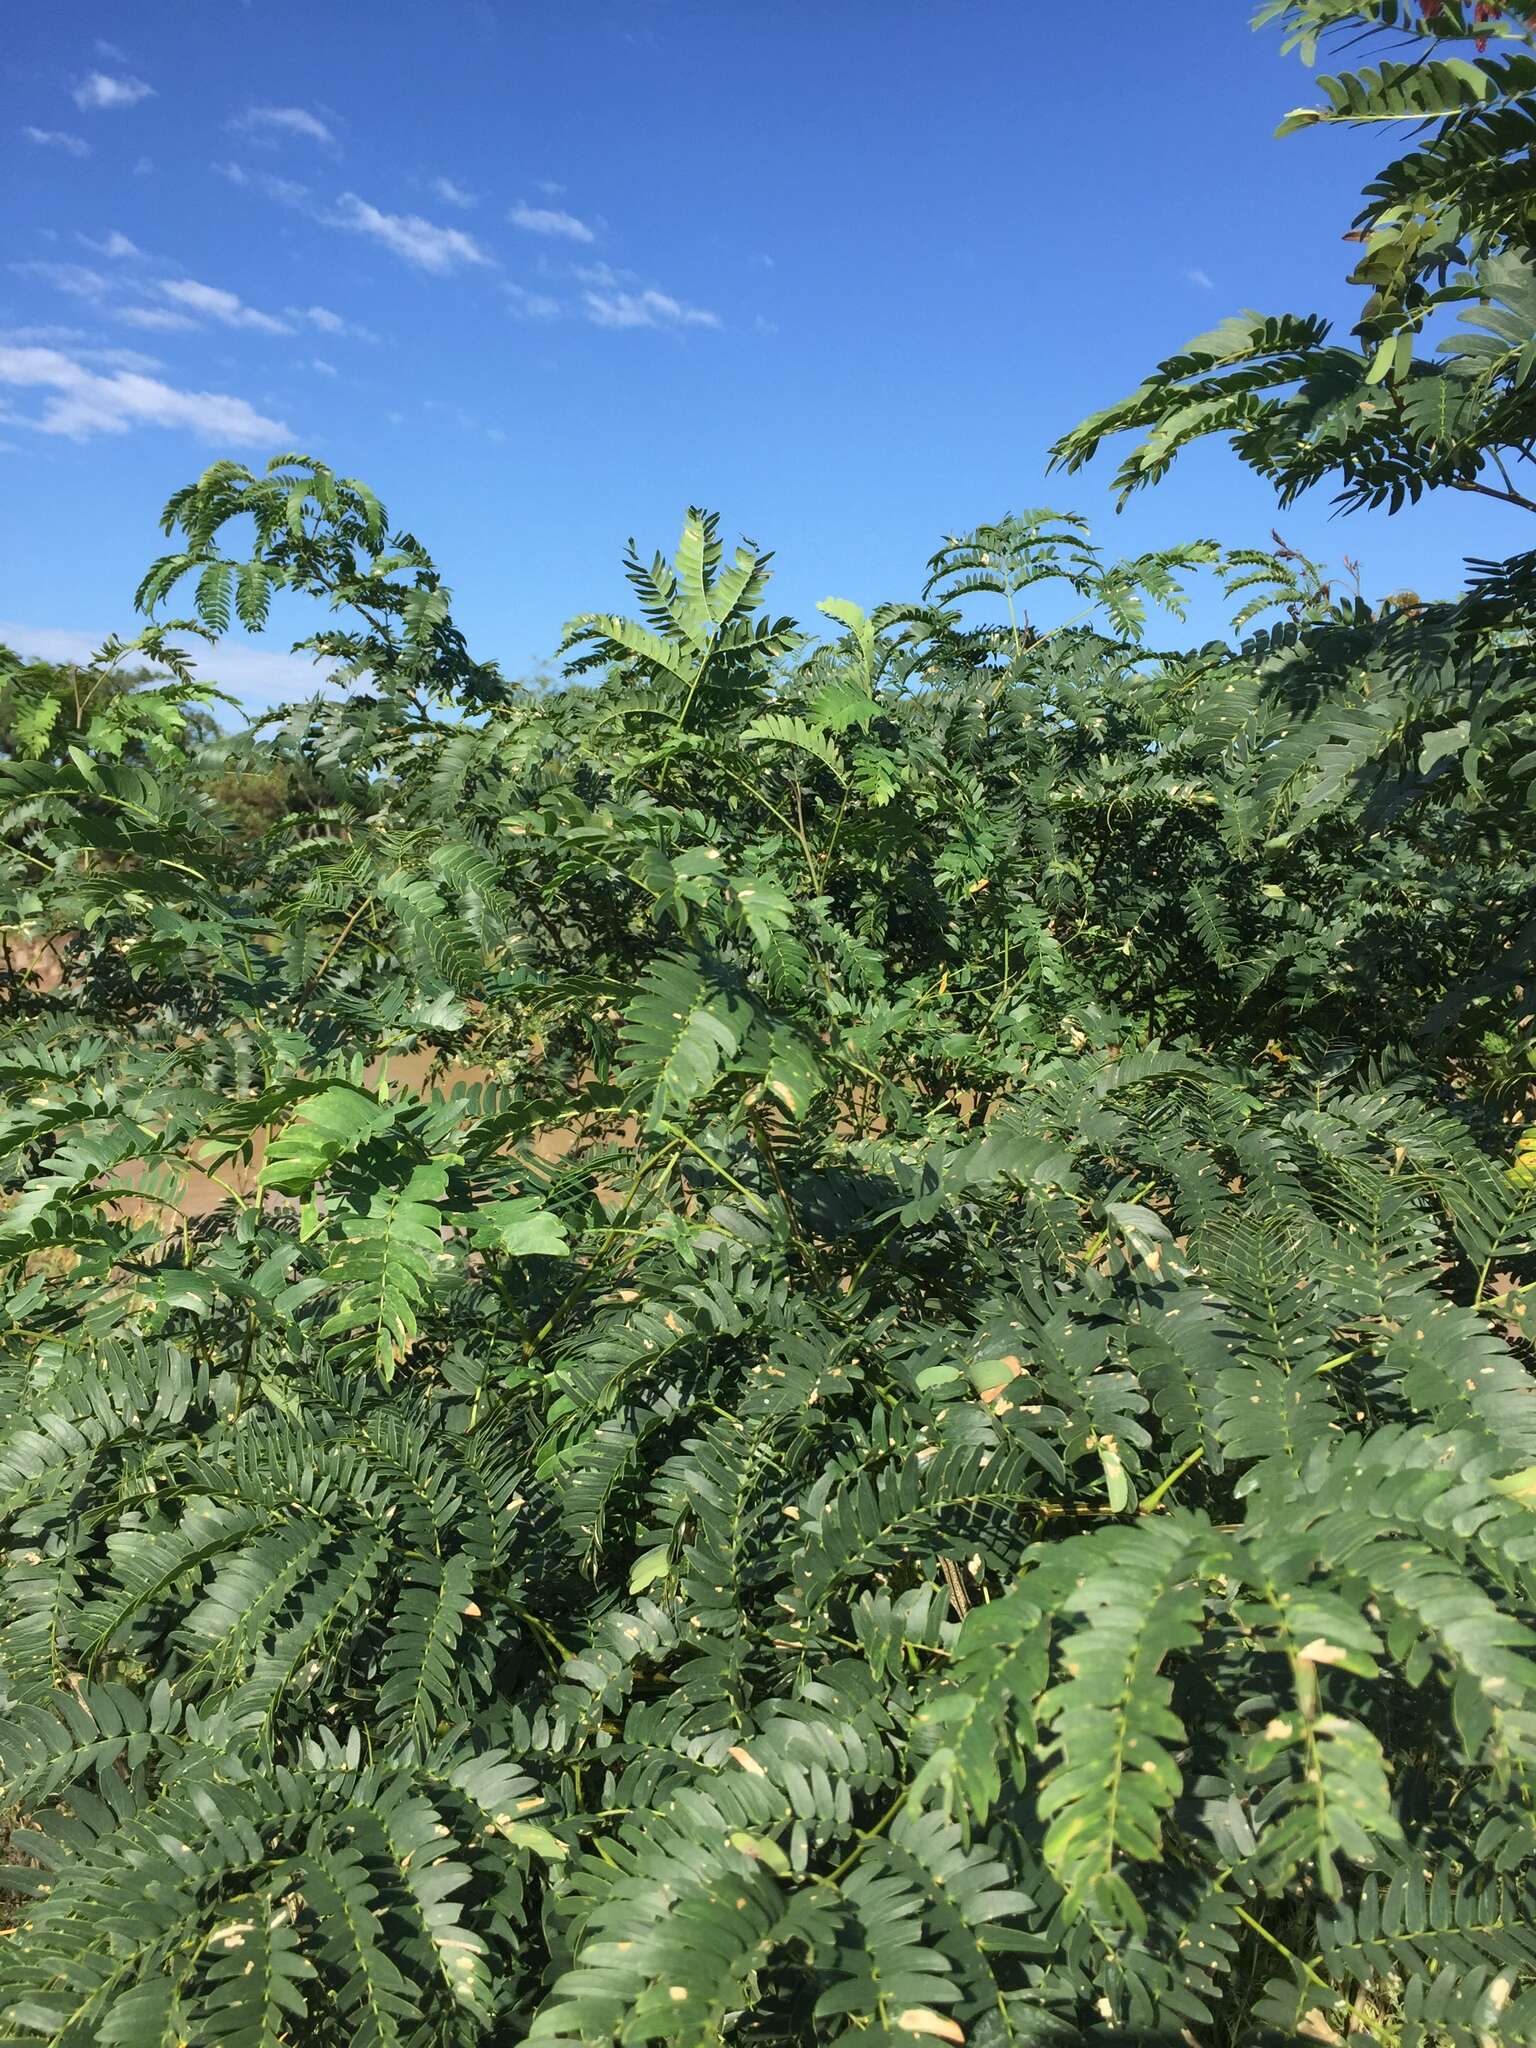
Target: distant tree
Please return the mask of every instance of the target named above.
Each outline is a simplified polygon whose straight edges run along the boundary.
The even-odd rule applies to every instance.
[[[63,760],[72,744],[102,751],[114,759],[150,758],[159,745],[189,752],[215,738],[219,729],[204,700],[212,693],[186,676],[124,658],[139,650],[140,642],[125,645],[111,638],[89,663],[33,661],[0,644],[0,760]]]

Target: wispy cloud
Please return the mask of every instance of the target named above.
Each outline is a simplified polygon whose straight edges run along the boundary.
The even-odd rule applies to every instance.
[[[94,367],[145,373],[153,372],[164,367],[160,359],[134,349],[109,347],[75,348],[69,352],[78,360]]]
[[[390,214],[371,205],[352,192],[342,195],[335,213],[328,217],[332,224],[371,237],[414,266],[438,275],[465,265],[488,266],[493,260],[472,236],[462,230],[438,225],[420,216]]]
[[[116,260],[126,260],[139,257],[142,253],[129,237],[116,230],[112,230],[104,237],[97,239],[79,232],[75,238],[85,247],[100,255]]]
[[[33,324],[23,326],[0,329],[0,343],[21,346],[38,344],[55,345],[85,340],[85,330],[56,324]]]
[[[319,357],[311,357],[308,366],[313,372],[329,378],[334,378],[338,376],[339,372],[335,365]]]
[[[97,306],[120,323],[148,332],[190,331],[211,321],[225,327],[286,336],[295,331],[288,321],[245,304],[236,293],[195,280],[167,278],[150,285],[120,271],[111,276],[83,264],[34,259],[8,266],[17,275],[35,278],[72,297]],[[142,254],[129,241],[115,233],[102,242],[79,239],[113,257]],[[169,304],[153,302],[155,295]]]
[[[310,188],[304,184],[264,171],[252,171],[233,161],[214,162],[211,167],[215,173],[237,187],[254,189],[281,203],[297,207],[306,205],[310,198]]]
[[[35,325],[0,330],[0,345],[27,347],[38,345],[63,348],[75,360],[101,367],[149,372],[163,367],[158,359],[136,350],[112,347],[80,346],[88,340],[84,330],[56,325],[45,326]]]
[[[531,320],[547,320],[557,318],[562,310],[559,299],[550,294],[529,289],[510,281],[505,288],[514,312],[521,318]]]
[[[21,128],[20,134],[35,146],[58,149],[77,158],[83,158],[91,153],[91,146],[84,138],[66,131],[44,129],[28,125]]]
[[[99,111],[129,108],[154,95],[154,88],[139,78],[127,75],[116,75],[95,71],[72,89],[72,97],[81,110]]]
[[[100,273],[84,265],[43,260],[31,260],[13,263],[8,266],[16,275],[36,278],[73,297],[98,303],[108,296],[113,288],[112,281]]]
[[[542,236],[569,240],[581,244],[591,244],[595,239],[594,230],[586,223],[571,213],[558,209],[532,206],[520,199],[507,216],[510,223],[527,232]]]
[[[1215,289],[1214,281],[1203,268],[1194,267],[1185,269],[1183,275],[1187,281],[1202,290],[1211,291]]]
[[[279,134],[286,134],[331,147],[336,146],[336,138],[331,128],[320,118],[302,107],[292,106],[258,105],[247,109],[227,124],[234,131],[257,136]]]
[[[105,375],[78,358],[49,347],[0,347],[0,385],[46,393],[42,413],[20,422],[40,432],[82,441],[101,434],[122,434],[141,427],[185,430],[204,440],[224,445],[249,445],[292,440],[288,426],[259,412],[244,399],[226,393],[182,390],[141,372],[119,369]]]
[[[193,280],[170,280],[160,281],[159,291],[177,306],[230,328],[252,330],[275,335],[287,335],[293,331],[287,322],[247,305],[233,292]]]
[[[706,309],[689,306],[660,290],[649,288],[638,292],[585,290],[583,300],[588,320],[601,327],[613,329],[706,327],[719,328],[721,324],[718,314]]]
[[[472,412],[461,405],[447,400],[430,398],[423,401],[423,410],[435,419],[444,420],[463,432],[481,436],[494,443],[503,443],[507,438],[505,430],[495,425],[488,425]]]
[[[460,209],[472,208],[479,203],[479,195],[459,185],[453,180],[445,176],[437,176],[430,181],[430,189],[436,197],[445,203]]]
[[[188,315],[168,308],[133,304],[114,308],[114,317],[121,323],[142,331],[161,333],[195,331],[200,323]]]
[[[536,187],[544,196],[553,198],[563,195],[567,188],[560,182],[549,179],[541,179],[536,181]]]
[[[365,325],[345,318],[333,310],[322,305],[315,304],[307,307],[287,306],[283,309],[284,317],[298,327],[309,326],[318,333],[330,337],[345,337],[372,344],[378,342],[379,336]]]

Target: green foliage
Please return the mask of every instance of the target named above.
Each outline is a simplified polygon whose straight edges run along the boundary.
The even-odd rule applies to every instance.
[[[203,706],[223,693],[192,681],[183,653],[163,640],[167,628],[152,628],[126,644],[111,638],[87,666],[26,660],[0,645],[0,760],[60,760],[75,746],[103,759],[167,762],[174,752],[190,749],[212,737],[213,721]],[[146,656],[153,665],[122,665],[132,656]]]
[[[769,558],[690,510],[675,561],[627,557],[642,616],[574,621],[570,686],[535,696],[469,656],[434,563],[363,487],[290,455],[261,475],[223,463],[173,499],[147,606],[185,582],[209,632],[296,590],[343,615],[313,640],[367,687],[281,714],[215,761],[277,793],[274,829],[241,837],[185,723],[183,680],[91,705],[20,670],[1,785],[6,925],[49,969],[10,976],[0,1023],[0,1803],[17,1818],[4,1875],[21,1899],[0,1950],[0,2033],[17,2044],[759,2044],[1342,2040],[1515,2044],[1536,2029],[1536,1389],[1527,1310],[1536,1282],[1532,1021],[1535,558],[1481,565],[1463,597],[1366,604],[1295,553],[1192,545],[1107,561],[1075,516],[1033,512],[948,539],[912,604],[825,601],[822,641],[762,612]],[[1486,70],[1444,62],[1329,89],[1330,107],[1487,110]],[[1237,643],[1163,649],[1147,635],[1205,569],[1237,608]],[[1297,0],[1294,34],[1404,9]],[[1020,607],[1053,578],[1081,609],[1045,632]],[[1309,363],[1318,338],[1293,325],[1270,342]]]
[[[1348,235],[1361,251],[1350,280],[1366,293],[1351,346],[1330,341],[1330,322],[1314,316],[1238,314],[1168,358],[1127,398],[1089,418],[1058,441],[1053,456],[1070,473],[1092,458],[1106,439],[1128,431],[1143,436],[1123,460],[1115,481],[1122,497],[1165,474],[1181,449],[1213,433],[1227,436],[1242,459],[1277,485],[1283,503],[1327,477],[1339,479],[1342,503],[1399,506],[1438,486],[1477,492],[1528,511],[1536,510],[1536,489],[1519,477],[1536,437],[1536,56],[1536,15],[1500,0],[1269,0],[1259,19],[1281,21],[1310,64],[1324,39],[1340,31],[1353,54],[1361,28],[1410,36],[1406,57],[1317,80],[1324,103],[1293,111],[1280,125],[1281,136],[1318,127],[1402,125],[1412,143],[1370,183]],[[1429,55],[1472,40],[1473,55]]]

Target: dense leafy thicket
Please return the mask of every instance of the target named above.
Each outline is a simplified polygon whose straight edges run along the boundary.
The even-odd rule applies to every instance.
[[[1536,2036],[1536,1401],[1526,1309],[1536,1278],[1531,971],[1536,922],[1536,561],[1487,563],[1454,601],[1342,599],[1299,557],[1196,545],[1114,563],[1072,517],[1038,511],[947,540],[913,604],[826,603],[818,641],[764,609],[769,558],[690,511],[674,559],[628,558],[637,614],[574,621],[566,688],[534,693],[470,655],[433,562],[360,485],[292,455],[259,474],[222,462],[174,500],[141,603],[260,626],[273,590],[307,593],[335,615],[314,640],[353,683],[208,759],[186,676],[124,692],[30,669],[12,679],[0,830],[12,965],[1,1036],[0,1488],[9,1552],[0,1643],[0,1780],[21,1904],[0,1950],[0,2028],[13,2043],[335,2044],[1244,2041],[1520,2042]],[[1530,232],[1532,171],[1509,160],[1507,202],[1456,219],[1466,272]],[[1237,641],[1168,646],[1194,575],[1231,593]],[[1480,361],[1478,406],[1528,405],[1528,340]],[[1345,111],[1408,91],[1391,67],[1328,88]],[[1453,111],[1418,146],[1441,167],[1483,129]],[[1426,39],[1510,26],[1445,2],[1419,24]],[[1406,10],[1297,0],[1296,28]],[[167,622],[107,659],[165,660]],[[1070,593],[1054,631],[1031,623],[1049,579]],[[1328,458],[1356,496],[1365,455]]]

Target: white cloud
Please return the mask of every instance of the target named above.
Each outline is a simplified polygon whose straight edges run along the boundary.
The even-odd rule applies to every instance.
[[[75,238],[84,246],[101,255],[118,260],[124,260],[139,257],[142,253],[130,239],[117,230],[111,230],[105,237],[97,239],[81,233]]]
[[[65,131],[49,130],[29,125],[23,127],[20,131],[24,138],[39,147],[56,148],[79,159],[91,154],[91,145],[83,138]]]
[[[277,131],[332,147],[337,142],[334,133],[323,120],[301,107],[261,105],[251,107],[230,121],[229,127],[238,132],[257,134],[269,131]]]
[[[247,305],[233,292],[193,280],[161,280],[159,289],[177,305],[196,315],[200,314],[230,328],[248,329],[270,334],[285,335],[293,331],[287,322]]]
[[[593,324],[611,329],[702,327],[719,328],[719,315],[711,311],[686,305],[668,294],[653,288],[638,292],[586,290],[583,295],[588,318]]]
[[[292,441],[292,431],[280,421],[264,416],[243,399],[226,393],[181,391],[155,378],[123,368],[104,376],[77,357],[46,347],[0,347],[0,383],[14,388],[38,389],[48,393],[42,414],[25,422],[39,431],[83,441],[97,434],[119,434],[143,426],[186,430],[205,440],[227,446]]]
[[[122,291],[136,292],[145,289],[117,275],[109,276],[83,265],[51,261],[30,261],[9,266],[16,273],[41,279],[70,296],[98,307],[119,322],[146,332],[166,333],[192,331],[209,319],[226,326],[286,336],[293,331],[286,321],[244,305],[236,294],[191,280],[162,280],[156,289],[173,304],[166,306],[122,299]],[[90,244],[118,254],[115,243],[126,243],[126,238],[114,236],[104,243]]]
[[[77,106],[83,110],[108,110],[131,107],[154,94],[154,88],[136,77],[112,75],[94,71],[71,92]]]
[[[311,196],[307,185],[263,171],[251,172],[236,162],[226,161],[211,165],[215,173],[237,187],[256,189],[278,202],[296,207],[305,205]]]
[[[1187,281],[1203,290],[1210,291],[1215,289],[1214,283],[1210,276],[1201,268],[1196,267],[1185,269],[1184,274]]]
[[[543,236],[570,240],[582,244],[591,244],[595,239],[594,232],[585,222],[568,212],[558,209],[534,207],[521,199],[510,211],[507,217],[510,223],[528,232]]]
[[[459,229],[440,226],[416,215],[395,215],[381,211],[352,193],[345,193],[338,203],[339,209],[330,219],[332,224],[373,237],[409,263],[439,275],[462,265],[488,265],[492,260],[471,235]]]
[[[88,347],[72,350],[78,360],[99,367],[145,373],[151,373],[164,367],[159,359],[134,349],[105,347]]]
[[[12,263],[8,267],[17,275],[35,277],[74,297],[94,303],[100,302],[111,290],[111,281],[98,272],[79,264],[39,260]]]
[[[199,323],[187,315],[168,308],[134,305],[115,308],[114,317],[121,323],[146,332],[172,332],[195,331]]]
[[[298,324],[307,323],[322,334],[335,337],[344,336],[369,343],[377,343],[379,336],[366,326],[346,319],[329,308],[319,305],[306,307],[289,306],[284,308],[286,318]]]
[[[24,345],[35,344],[53,345],[81,341],[86,338],[85,330],[56,324],[35,324],[0,330],[0,344]]]
[[[0,344],[21,347],[36,345],[65,347],[76,360],[104,367],[151,372],[162,367],[159,360],[135,350],[106,347],[78,346],[88,339],[85,330],[58,325],[33,325],[0,330]],[[14,419],[17,415],[0,406],[0,415]]]
[[[198,642],[185,650],[198,677],[221,687],[250,707],[264,707],[290,700],[307,698],[333,681],[333,673],[306,656],[228,640],[209,644]],[[28,658],[56,662],[89,663],[108,635],[104,632],[94,636],[75,629],[33,626],[12,620],[0,620],[0,641]]]
[[[530,290],[513,282],[506,285],[507,294],[518,317],[531,320],[546,320],[558,317],[562,311],[559,299],[549,294]]]
[[[436,197],[448,204],[461,209],[468,209],[478,204],[478,195],[459,185],[446,176],[438,176],[431,181],[430,188]]]
[[[339,375],[336,366],[319,357],[312,357],[309,361],[309,367],[314,373],[333,378]]]
[[[537,189],[546,197],[558,197],[564,194],[566,187],[558,181],[547,179],[536,180]]]

